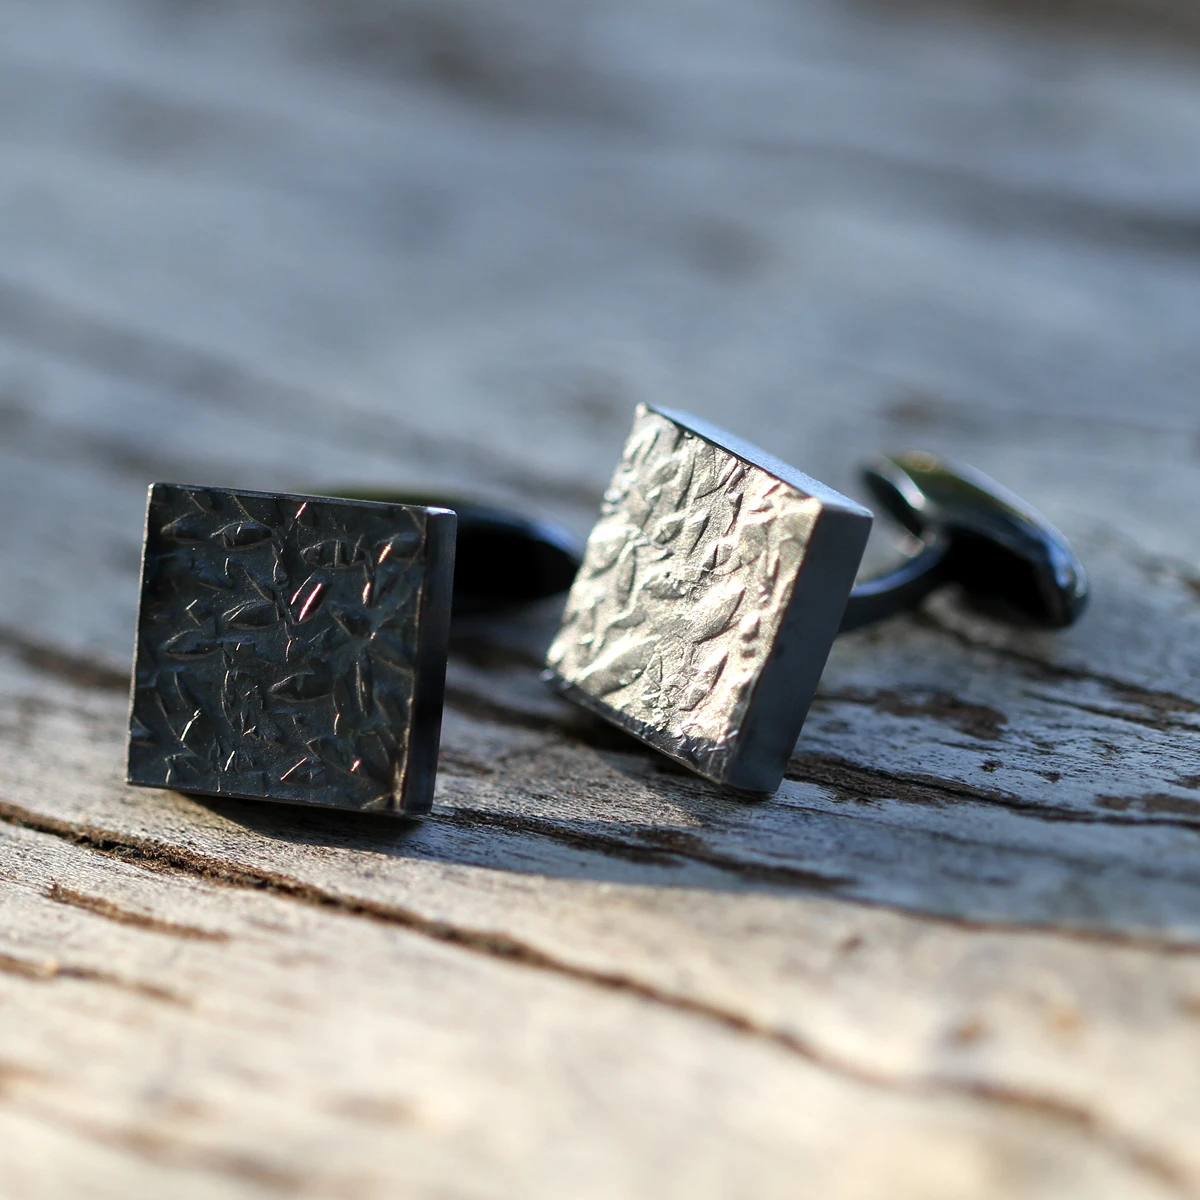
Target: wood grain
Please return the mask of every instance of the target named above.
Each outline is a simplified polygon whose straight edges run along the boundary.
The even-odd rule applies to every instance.
[[[682,13],[664,0],[314,3],[0,0],[0,1086],[0,1191],[22,1197],[738,1197],[933,1198],[1200,1196],[1200,547],[1199,478],[1200,78],[1190,6],[1137,0],[1031,19],[1020,4],[707,3]],[[839,642],[781,791],[761,804],[735,800],[546,692],[537,670],[556,623],[553,608],[456,632],[435,813],[414,824],[130,789],[121,781],[142,507],[151,479],[294,492],[380,484],[475,493],[588,530],[637,401],[694,409],[847,491],[857,462],[884,446],[927,448],[971,460],[1038,504],[1072,537],[1094,577],[1095,605],[1081,626],[1055,637],[1010,631],[965,614],[952,597]]]

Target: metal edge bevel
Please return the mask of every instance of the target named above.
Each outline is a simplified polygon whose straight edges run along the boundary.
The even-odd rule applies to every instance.
[[[774,793],[782,782],[833,645],[865,549],[873,520],[867,510],[852,511],[823,507],[817,517],[774,644],[758,678],[743,723],[739,741],[726,773],[726,784],[743,790]]]
[[[726,453],[762,471],[804,494],[820,501],[825,509],[869,517],[873,516],[869,509],[765,450],[717,425],[687,412],[667,407],[644,405],[638,407],[661,416]]]
[[[402,786],[399,790],[397,814],[407,816],[423,815],[431,810],[435,788],[444,702],[457,531],[457,515],[449,509],[425,509],[425,570],[417,622],[416,655],[408,750]]]
[[[174,486],[160,482],[154,482],[147,487],[147,494],[141,560],[139,570],[138,601],[134,625],[133,654],[130,670],[130,689],[126,729],[125,782],[133,786],[164,786],[159,784],[151,784],[133,778],[133,723],[135,716],[137,677],[141,640],[142,613],[147,583],[148,548],[150,535],[150,525],[155,492],[160,488]]]

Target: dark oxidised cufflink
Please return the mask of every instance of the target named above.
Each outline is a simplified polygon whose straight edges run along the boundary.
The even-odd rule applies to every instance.
[[[128,778],[131,783],[223,796],[293,802],[364,811],[417,814],[430,808],[440,735],[455,549],[455,514],[438,508],[157,484],[150,488],[130,723]]]
[[[1088,597],[1085,572],[1063,537],[1040,515],[981,474],[923,453],[882,458],[865,473],[877,501],[921,541],[919,551],[887,574],[854,586],[873,517],[867,509],[749,444],[687,413],[643,407],[639,410],[567,603],[561,629],[549,651],[546,678],[565,695],[712,781],[751,791],[773,792],[781,782],[836,635],[913,607],[943,583],[957,583],[971,603],[1005,619],[1057,629],[1077,619]]]
[[[494,614],[564,592],[578,568],[579,552],[569,534],[551,525],[478,502],[374,492],[334,498],[159,484],[149,490],[128,748],[129,783],[221,796],[307,804],[357,811],[417,815],[430,809],[436,774],[451,618]]]

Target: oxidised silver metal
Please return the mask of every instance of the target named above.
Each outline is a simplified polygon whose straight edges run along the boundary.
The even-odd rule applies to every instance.
[[[456,517],[451,511],[416,506],[158,484],[150,487],[127,761],[129,783],[223,796],[291,802],[362,811],[418,814],[431,806],[439,743],[450,615]]]
[[[747,443],[688,414],[641,406],[567,603],[562,627],[549,652],[547,678],[568,696],[712,781],[754,791],[773,792],[782,780],[835,636],[863,554],[872,520],[870,511]]]

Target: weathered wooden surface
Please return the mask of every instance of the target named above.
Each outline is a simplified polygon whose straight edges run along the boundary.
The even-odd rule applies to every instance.
[[[1200,22],[1183,2],[1035,5],[658,2],[450,4],[2,0],[0,36],[0,1193],[15,1197],[642,1197],[1155,1197],[1200,1195],[1200,405]],[[840,643],[782,791],[759,805],[733,800],[546,695],[535,670],[553,613],[458,639],[435,815],[418,826],[191,799],[122,785],[123,728],[144,485],[151,479],[312,491],[342,483],[468,489],[587,527],[636,400],[689,406],[846,489],[856,461],[883,445],[924,446],[971,459],[1043,507],[1072,536],[1095,576],[1094,610],[1066,636],[1030,637],[965,617],[950,601]]]

